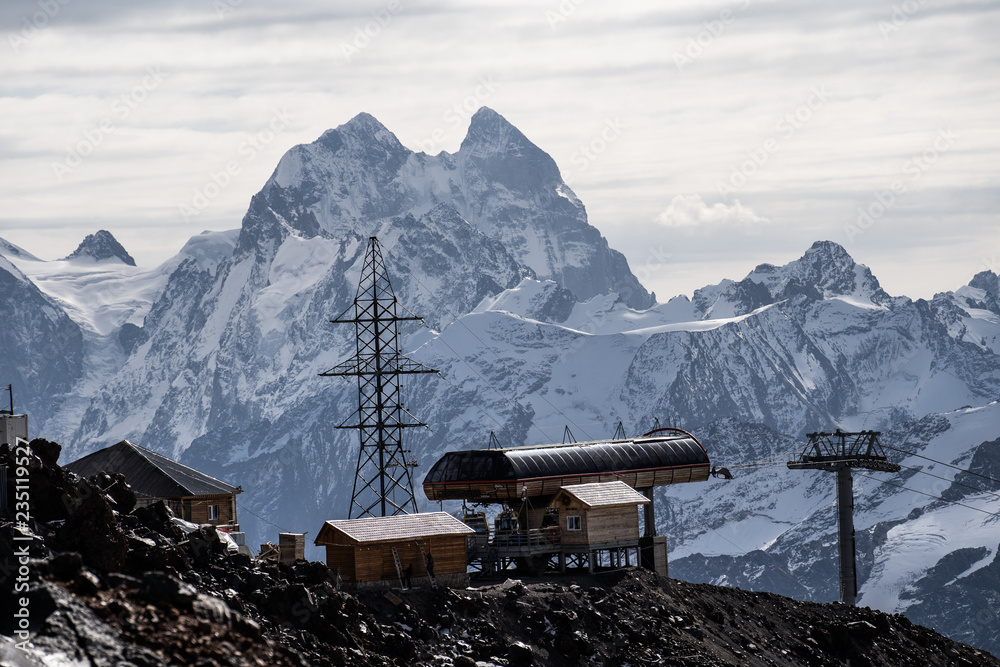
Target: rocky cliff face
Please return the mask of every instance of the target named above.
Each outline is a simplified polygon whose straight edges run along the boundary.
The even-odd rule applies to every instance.
[[[66,394],[76,387],[84,372],[83,336],[80,327],[50,298],[43,293],[10,261],[0,254],[0,369],[0,376],[5,384],[14,384],[16,413],[29,408],[33,414],[29,427],[53,417]]]

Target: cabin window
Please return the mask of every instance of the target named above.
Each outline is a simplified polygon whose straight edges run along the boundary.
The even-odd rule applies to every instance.
[[[219,520],[219,505],[208,505],[208,518],[210,521]]]
[[[572,515],[567,517],[567,530],[572,531],[581,531],[581,517],[578,515]]]

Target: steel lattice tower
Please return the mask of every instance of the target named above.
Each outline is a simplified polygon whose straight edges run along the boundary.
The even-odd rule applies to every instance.
[[[406,460],[402,440],[403,428],[425,426],[401,406],[401,375],[436,372],[400,354],[398,347],[398,322],[422,319],[415,316],[400,316],[377,237],[370,237],[358,290],[353,305],[331,323],[354,323],[356,331],[356,356],[319,375],[326,376],[355,376],[358,384],[358,410],[336,428],[359,429],[360,450],[348,518],[371,516],[388,516],[417,511],[410,468],[416,464]],[[344,319],[353,310],[353,318]],[[356,423],[348,424],[355,417]]]

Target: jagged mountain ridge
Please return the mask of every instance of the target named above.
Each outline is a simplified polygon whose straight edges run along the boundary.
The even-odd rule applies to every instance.
[[[441,204],[453,207],[458,214],[489,237],[502,243],[519,262],[543,279],[553,279],[583,300],[615,290],[634,308],[647,308],[655,301],[632,275],[622,254],[609,248],[606,240],[588,223],[583,205],[562,180],[555,162],[495,111],[484,107],[474,114],[466,137],[456,154],[443,152],[435,156],[412,152],[372,116],[363,113],[334,130],[327,131],[315,143],[293,147],[283,157],[259,196],[294,229],[305,235],[325,233],[335,236],[349,230],[365,235],[373,234],[385,220],[409,213],[417,216]]]
[[[94,234],[88,235],[73,252],[63,260],[70,260],[87,258],[96,261],[102,261],[112,259],[116,259],[129,266],[136,266],[135,261],[111,233],[105,230],[100,230]]]
[[[728,281],[638,312],[611,291],[582,302],[558,281],[545,280],[548,262],[528,263],[522,251],[537,242],[500,239],[473,219],[484,210],[505,229],[503,197],[524,184],[480,182],[486,203],[467,213],[469,193],[451,182],[463,151],[431,157],[409,153],[375,120],[361,116],[310,145],[292,150],[252,202],[240,230],[196,236],[176,258],[144,277],[143,295],[93,329],[84,363],[86,380],[64,390],[86,404],[34,424],[63,438],[70,459],[125,437],[243,486],[241,520],[253,545],[282,530],[303,532],[346,512],[357,444],[352,433],[332,430],[357,408],[353,384],[316,375],[353,354],[353,331],[327,322],[348,306],[355,293],[367,235],[378,234],[385,246],[390,275],[403,306],[427,318],[429,327],[404,327],[404,352],[442,372],[442,377],[419,377],[406,385],[406,406],[435,430],[413,434],[408,444],[425,469],[448,448],[486,446],[485,434],[494,429],[505,446],[558,441],[567,422],[579,439],[608,436],[620,419],[633,434],[671,415],[693,431],[720,419],[757,423],[782,434],[835,426],[884,428],[912,418],[991,401],[998,393],[996,274],[978,274],[969,286],[928,301],[886,296],[871,273],[835,243],[819,242],[785,267],[762,265],[740,282]],[[519,157],[548,167],[507,130],[476,153],[475,174],[511,175]],[[545,218],[546,208],[518,199],[512,228],[560,236],[559,230],[525,223]],[[685,519],[668,527],[679,549],[699,524]],[[77,307],[70,315],[92,323],[89,312]],[[598,266],[589,265],[598,283],[609,281]],[[398,177],[404,164],[412,165],[403,188]],[[10,254],[8,260],[26,268],[29,260]]]

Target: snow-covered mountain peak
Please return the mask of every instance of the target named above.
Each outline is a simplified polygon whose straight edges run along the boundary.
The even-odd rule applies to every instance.
[[[498,155],[510,157],[525,157],[536,158],[543,155],[554,168],[555,163],[519,130],[500,114],[487,107],[482,107],[472,116],[467,134],[460,147],[459,154],[469,155],[481,158],[487,158]]]
[[[322,136],[320,141],[334,144],[333,133],[345,144],[350,145],[355,142],[363,146],[376,144],[395,152],[405,149],[394,134],[372,115],[365,112],[361,112],[347,122],[339,126],[334,130],[329,130]]]
[[[4,256],[0,254],[0,271],[4,271],[20,282],[28,283],[29,282],[26,276],[13,264]]]
[[[885,306],[892,299],[882,289],[878,281],[866,266],[857,264],[847,251],[839,244],[829,241],[816,241],[801,258],[779,268],[769,265],[761,265],[747,276],[748,280],[764,285],[775,299],[789,297],[799,293],[816,298],[843,298],[861,305]]]
[[[1000,275],[988,270],[985,270],[975,275],[973,279],[970,281],[969,286],[975,288],[983,290],[986,295],[990,296],[995,300],[1000,299]]]
[[[308,237],[321,233],[335,239],[352,233],[364,237],[376,234],[391,220],[412,216],[414,221],[441,204],[448,204],[463,219],[494,242],[499,242],[519,264],[538,278],[554,280],[580,300],[617,291],[632,308],[649,308],[655,300],[633,276],[623,255],[609,248],[606,240],[589,223],[583,206],[562,181],[555,161],[494,110],[483,108],[474,115],[465,141],[457,153],[431,156],[411,151],[370,114],[361,114],[310,144],[294,146],[282,158],[270,180],[254,198],[244,221],[238,251],[257,253],[262,257],[293,229]]]
[[[885,309],[894,301],[881,287],[877,279],[866,266],[858,264],[841,245],[828,241],[816,241],[800,258],[780,267],[769,264],[760,264],[741,281],[724,280],[718,284],[697,290],[692,301],[704,318],[726,318],[746,314],[766,305],[801,295],[812,301],[835,299],[863,309]]]
[[[941,318],[949,322],[950,333],[980,347],[987,347],[1000,355],[1000,276],[989,271],[983,271],[976,275],[969,284],[954,291],[936,294],[930,304],[939,311]]]
[[[511,192],[529,196],[551,197],[560,186],[565,187],[555,161],[501,115],[487,107],[483,107],[472,117],[467,135],[456,155],[467,175],[474,179],[480,176],[487,180],[501,185]],[[574,197],[572,201],[579,206],[579,202]]]
[[[74,252],[67,256],[63,260],[89,259],[97,261],[116,259],[129,266],[136,266],[135,261],[111,233],[105,230],[100,230],[95,234],[90,234],[83,240]]]

